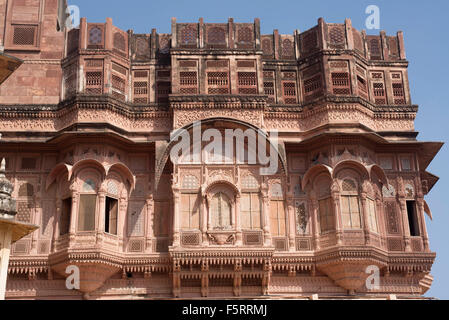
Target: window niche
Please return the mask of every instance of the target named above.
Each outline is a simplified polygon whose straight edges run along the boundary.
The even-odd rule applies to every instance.
[[[80,197],[79,207],[78,226],[78,231],[84,232],[91,231],[95,231],[95,217],[97,197],[96,194],[81,194]]]
[[[282,237],[286,236],[287,232],[287,216],[285,211],[285,207],[283,193],[282,184],[276,183],[271,185],[270,190],[270,229],[272,236],[278,237]]]
[[[341,206],[341,211],[343,224],[343,228],[347,230],[361,229],[362,226],[361,221],[361,208],[359,196],[358,191],[358,187],[355,181],[351,179],[345,179],[342,183]]]
[[[318,203],[318,211],[320,228],[321,234],[329,233],[330,232],[335,231],[335,217],[334,213],[330,187],[331,185],[331,179],[326,176],[322,176],[317,178],[315,185]]]
[[[420,236],[420,231],[416,206],[416,201],[406,201],[407,212],[409,225],[410,234],[412,237],[416,237]]]
[[[105,217],[105,232],[113,235],[117,235],[117,231],[118,211],[118,200],[113,198],[107,197],[106,196]]]
[[[83,180],[82,188],[82,192],[80,195],[79,203],[78,222],[78,231],[82,232],[93,231],[95,230],[95,219],[97,202],[96,185],[94,181],[90,179]]]
[[[212,228],[215,230],[228,230],[232,228],[231,211],[232,206],[231,205],[230,200],[224,193],[220,192],[214,195],[211,200],[210,204],[210,208]]]
[[[72,212],[72,198],[67,198],[62,201],[61,213],[60,217],[59,226],[60,236],[67,235],[70,231],[70,224]]]

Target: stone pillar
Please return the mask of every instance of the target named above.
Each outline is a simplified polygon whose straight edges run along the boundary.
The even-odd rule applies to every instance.
[[[102,191],[101,190],[98,194],[98,200],[99,198],[98,205],[98,210],[99,210],[98,214],[96,214],[98,220],[96,221],[97,233],[100,232],[104,232],[105,230],[105,219],[106,199],[106,193]]]
[[[236,240],[236,244],[237,246],[241,246],[242,244],[242,237],[241,220],[241,216],[240,207],[241,197],[240,195],[236,195],[235,202],[235,208],[234,213],[235,211],[235,220]]]
[[[200,214],[201,220],[201,225],[200,227],[202,235],[202,244],[203,246],[207,246],[209,245],[208,236],[207,238],[208,224],[208,219],[207,208],[206,197],[202,195],[201,200]]]
[[[171,43],[172,48],[176,48],[177,46],[177,21],[175,17],[172,17],[171,20],[171,32],[172,36]]]
[[[41,199],[40,197],[36,197],[33,199],[34,209],[34,214],[31,215],[31,223],[35,225],[40,225],[42,220],[43,211]],[[31,241],[30,254],[37,254],[38,248],[37,249],[38,243],[39,233],[36,232],[31,234]]]
[[[146,227],[145,234],[147,243],[147,247],[151,247],[151,242],[154,237],[154,200],[152,196],[150,196],[146,201],[146,221]]]
[[[180,214],[179,210],[180,202],[180,194],[179,189],[173,189],[173,206],[174,208],[173,213],[174,211],[173,220],[173,246],[175,247],[179,247],[180,245]]]
[[[425,218],[424,213],[424,199],[420,196],[417,201],[418,208],[418,212],[421,228],[421,236],[423,240],[423,251],[426,252],[430,252],[430,249],[428,236]]]
[[[72,203],[70,227],[70,237],[71,239],[75,236],[77,228],[78,207],[79,197],[79,193],[77,192],[73,192],[72,195]]]
[[[279,60],[279,40],[280,42],[279,32],[276,28],[274,31],[274,44],[273,48],[275,59],[275,60]]]
[[[406,201],[405,197],[400,196],[399,199],[401,218],[402,216],[403,233],[405,245],[405,251],[407,252],[411,252],[411,238],[408,218]]]
[[[365,238],[365,245],[369,245],[370,243],[370,232],[368,218],[367,198],[367,194],[364,192],[362,192],[361,195],[361,210],[363,225],[364,234]]]
[[[264,233],[264,240],[265,246],[271,246],[272,243],[271,238],[270,228],[269,221],[269,202],[268,189],[265,185],[265,187],[263,187],[261,192],[262,200],[262,226]]]
[[[0,225],[0,301],[5,299],[6,285],[7,278],[10,253],[11,247],[12,227],[8,225]]]
[[[319,208],[318,201],[313,196],[309,201],[310,213],[311,211],[312,219],[313,239],[313,240],[315,244],[315,250],[320,250],[320,240],[319,242],[320,234],[320,226],[318,220],[319,212]]]
[[[352,23],[351,19],[348,18],[346,19],[345,20],[346,37],[347,41],[347,49],[352,50],[354,49],[354,43],[352,29]]]
[[[289,251],[295,251],[296,249],[295,241],[296,237],[295,238],[296,235],[295,220],[294,201],[292,197],[288,197],[287,199],[288,217],[288,229],[289,247]]]
[[[62,205],[62,200],[59,198],[57,198],[56,203],[56,210],[53,225],[53,234],[51,244],[51,252],[55,252],[55,244],[60,234],[60,226],[59,224],[61,215]]]
[[[125,230],[128,205],[128,200],[125,194],[122,194],[120,197],[118,206],[117,227],[117,235],[119,239],[119,244],[120,248],[123,248],[124,237],[128,234]]]
[[[234,49],[234,22],[233,18],[229,18],[228,21],[228,48],[230,49]]]
[[[335,182],[332,185],[331,189],[332,189],[331,195],[332,199],[332,205],[334,213],[335,221],[335,225],[337,244],[342,246],[343,242],[343,227],[341,214],[340,205],[340,196],[338,184],[339,183]]]
[[[79,48],[82,49],[86,49],[87,47],[88,36],[87,33],[87,21],[85,17],[84,17],[80,19],[80,39]]]
[[[204,21],[202,17],[199,19],[198,28],[198,35],[199,39],[198,43],[200,48],[204,48],[205,38]]]
[[[113,25],[112,18],[108,18],[110,17],[106,18],[105,35],[105,49],[108,50],[112,50],[113,48]]]

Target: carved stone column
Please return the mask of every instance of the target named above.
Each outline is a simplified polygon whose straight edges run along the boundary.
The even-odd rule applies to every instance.
[[[265,184],[265,186],[263,186],[261,191],[262,203],[262,227],[264,232],[264,236],[265,246],[271,246],[272,242],[270,230],[269,219],[269,203],[268,188]]]
[[[51,244],[51,251],[52,253],[55,252],[55,246],[56,242],[59,237],[60,233],[60,227],[59,223],[61,215],[62,203],[62,202],[61,198],[57,198],[56,203],[56,210],[53,225],[53,234]]]
[[[362,205],[361,211],[363,223],[363,227],[365,240],[365,244],[368,245],[370,244],[370,232],[368,218],[367,198],[367,194],[364,192],[362,192],[361,195],[361,207]]]
[[[181,295],[181,273],[180,275],[181,269],[181,265],[179,260],[177,259],[176,258],[173,262],[173,270],[172,274],[173,286],[172,291],[173,289],[173,294],[174,298],[179,298]]]
[[[295,239],[296,233],[295,222],[294,201],[292,197],[288,197],[287,199],[288,217],[288,222],[289,230],[288,228],[289,240],[289,251],[294,251],[296,250]]]
[[[398,186],[397,188],[398,198],[403,229],[403,234],[405,245],[405,251],[407,252],[411,252],[411,238],[408,217],[407,210],[407,206],[405,192],[404,183],[403,179],[400,175],[397,179]]]
[[[43,212],[42,204],[42,200],[40,197],[36,197],[33,199],[34,207],[34,214],[32,214],[31,222],[35,225],[41,225],[42,218]],[[37,247],[39,235],[40,232],[33,232],[31,235],[31,244],[30,253],[33,254],[37,254]]]
[[[201,216],[201,225],[200,227],[202,235],[202,245],[204,246],[208,246],[209,244],[207,233],[208,227],[208,219],[207,208],[206,197],[202,195],[201,202],[200,214]]]
[[[332,185],[331,186],[331,190],[332,204],[334,213],[335,221],[336,237],[338,246],[343,244],[343,229],[341,212],[340,207],[340,189],[339,185],[337,181],[333,181]]]
[[[241,197],[240,195],[236,195],[235,202],[235,211],[234,209],[235,215],[235,220],[236,240],[236,244],[237,246],[241,246],[242,244],[242,234],[241,223],[241,219],[240,214],[241,216],[240,207]]]
[[[128,205],[128,200],[125,193],[120,196],[119,203],[117,221],[117,235],[119,239],[118,247],[122,249],[120,250],[124,250],[123,244],[124,242],[124,237],[128,234],[125,230],[127,213]]]
[[[424,252],[430,252],[430,249],[428,236],[425,218],[424,213],[424,198],[419,196],[418,195],[417,203],[419,212],[418,212],[420,220],[421,228],[421,236],[423,240],[423,248]]]
[[[152,242],[154,238],[154,200],[152,194],[146,201],[146,214],[144,217],[146,216],[146,228],[145,232],[146,250],[147,252],[151,250],[152,250]]]
[[[106,193],[102,190],[98,193],[99,205],[98,204],[99,213],[95,216],[99,217],[96,219],[98,219],[96,223],[97,229],[96,233],[97,235],[96,239],[97,243],[101,242],[102,235],[105,231],[105,219],[106,199]]]
[[[173,225],[173,246],[175,247],[179,247],[180,245],[180,214],[179,210],[180,202],[180,194],[179,189],[173,189],[173,204],[174,208]]]
[[[319,216],[318,207],[318,202],[314,196],[312,196],[309,200],[310,211],[312,216],[312,223],[313,237],[313,241],[315,244],[315,250],[320,250],[320,239],[319,241],[320,235],[320,226],[318,220],[318,214]]]
[[[407,210],[407,206],[405,197],[400,196],[399,198],[399,202],[402,220],[403,229],[403,233],[405,245],[405,251],[407,252],[411,252],[411,238],[409,226]]]
[[[73,241],[76,233],[77,227],[77,221],[78,211],[77,211],[79,199],[79,193],[77,192],[73,192],[72,195],[72,205],[70,227],[70,240]]]

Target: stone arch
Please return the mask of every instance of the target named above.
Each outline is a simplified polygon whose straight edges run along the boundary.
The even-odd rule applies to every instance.
[[[67,173],[68,178],[69,177],[72,170],[72,166],[65,163],[61,163],[52,169],[52,170],[48,176],[47,175],[45,189],[48,190],[51,185],[56,181],[58,177]]]
[[[201,120],[201,124],[209,124],[214,122],[219,121],[225,122],[231,124],[234,128],[236,125],[243,127],[247,129],[253,129],[257,131],[262,133],[263,137],[269,142],[269,145],[274,147],[278,152],[278,159],[281,166],[281,170],[280,170],[283,174],[287,174],[287,161],[285,153],[283,153],[284,149],[279,146],[274,146],[270,140],[268,134],[263,130],[254,125],[247,122],[241,120],[221,117],[216,117],[203,120]],[[166,165],[169,160],[171,150],[178,142],[181,135],[184,130],[191,132],[193,129],[195,123],[190,123],[192,124],[187,125],[182,128],[177,129],[172,136],[171,141],[166,142],[165,146],[161,147],[161,150],[156,160],[155,189],[157,189],[159,184],[160,178],[164,169]]]
[[[318,164],[309,169],[304,176],[302,180],[301,187],[302,185],[302,190],[305,190],[310,181],[311,183],[315,177],[321,173],[325,173],[327,175],[332,179],[333,173],[333,169],[330,167],[326,165],[320,164]]]
[[[115,163],[107,168],[106,171],[106,177],[111,171],[115,171],[117,172],[129,183],[130,187],[130,193],[135,189],[136,179],[131,170],[125,164],[121,163]]]
[[[209,199],[214,194],[218,192],[222,192],[227,194],[230,199],[234,199],[235,197],[240,196],[240,192],[236,185],[228,181],[224,180],[218,180],[211,183],[204,189],[203,194]]]
[[[102,175],[103,179],[107,174],[106,168],[98,160],[92,159],[83,159],[85,160],[78,161],[72,168],[69,172],[68,180],[69,179],[70,180],[73,176],[76,173],[80,170],[88,167],[92,167],[97,169],[103,176]]]
[[[384,170],[378,165],[371,165],[367,167],[367,168],[369,172],[369,176],[371,180],[374,180],[374,177],[378,176],[377,177],[382,184],[386,186],[388,186],[389,182]],[[372,181],[376,183],[379,181]]]
[[[362,181],[364,180],[368,180],[370,176],[370,172],[368,171],[367,167],[362,164],[359,162],[352,160],[344,160],[340,162],[334,167],[332,177],[335,179],[338,175],[341,170],[346,169],[352,169],[356,171],[360,176]]]
[[[20,187],[18,191],[18,196],[21,197],[31,198],[33,197],[35,193],[35,190],[34,185],[28,182],[24,182]]]

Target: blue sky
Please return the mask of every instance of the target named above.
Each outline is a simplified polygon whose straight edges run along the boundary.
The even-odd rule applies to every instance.
[[[357,29],[365,29],[365,10],[368,5],[377,5],[380,9],[381,29],[392,35],[401,29],[404,33],[407,58],[410,62],[409,74],[413,103],[419,105],[420,109],[416,123],[416,131],[420,132],[418,139],[422,141],[448,141],[449,133],[449,62],[449,42],[447,17],[449,13],[449,1],[443,0],[421,1],[407,1],[403,0],[387,1],[372,0],[368,1],[341,0],[337,1],[311,0],[305,1],[301,0],[289,1],[284,0],[270,1],[232,0],[217,1],[213,0],[172,0],[168,1],[136,0],[121,1],[113,0],[69,0],[69,4],[78,5],[82,17],[87,17],[88,22],[104,22],[107,17],[112,17],[114,25],[124,30],[133,29],[135,33],[151,33],[151,28],[156,28],[159,33],[170,33],[171,17],[176,17],[179,22],[196,22],[202,16],[206,22],[227,22],[228,17],[233,17],[236,22],[252,22],[256,16],[261,19],[261,33],[270,33],[276,28],[282,33],[292,33],[296,29],[304,31],[316,25],[318,17],[323,17],[326,22],[343,23],[345,18],[350,18]],[[444,146],[428,170],[442,178],[426,199],[433,213],[434,221],[427,220],[428,229],[432,250],[437,252],[438,256],[432,272],[435,279],[432,289],[425,295],[442,299],[449,299],[449,242],[446,236],[449,225],[449,214],[443,201],[449,188],[448,146]]]

